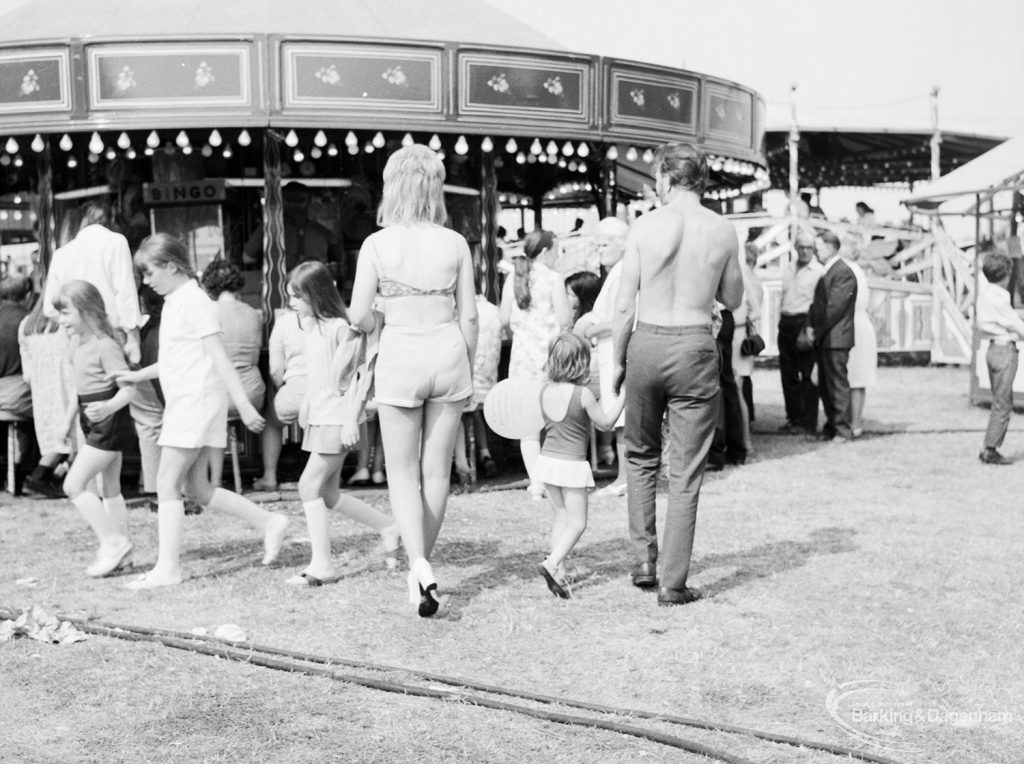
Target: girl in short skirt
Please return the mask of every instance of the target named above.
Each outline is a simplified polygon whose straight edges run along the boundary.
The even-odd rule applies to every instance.
[[[157,563],[151,571],[125,586],[136,590],[180,584],[183,577],[180,560],[184,514],[182,492],[201,505],[237,517],[264,534],[264,566],[272,563],[282,549],[288,518],[280,513],[269,513],[244,497],[210,483],[208,470],[211,453],[226,446],[228,401],[229,395],[246,427],[255,432],[263,430],[264,420],[250,402],[220,338],[220,325],[215,305],[197,283],[185,244],[168,234],[154,234],[143,241],[135,255],[135,264],[143,274],[144,282],[165,298],[159,331],[158,362],[140,370],[121,374],[119,380],[133,383],[159,378],[165,401],[159,444],[161,449],[157,481],[159,548]]]
[[[602,430],[612,428],[624,405],[624,392],[620,390],[619,395],[603,409],[587,386],[590,373],[590,347],[586,340],[570,333],[562,333],[550,342],[546,368],[549,383],[541,387],[540,404],[545,423],[543,447],[536,463],[536,475],[544,483],[554,510],[554,522],[551,535],[551,553],[537,567],[553,595],[567,599],[571,596],[565,578],[564,561],[586,528],[588,512],[588,491],[595,485],[587,457],[591,423]]]
[[[391,569],[397,565],[399,531],[393,520],[361,500],[340,494],[340,474],[348,452],[357,444],[359,437],[359,420],[365,400],[357,393],[355,375],[358,365],[343,363],[351,354],[351,343],[358,341],[358,332],[349,325],[345,306],[328,269],[319,262],[305,262],[289,273],[287,289],[290,307],[298,313],[306,333],[307,392],[298,419],[304,426],[303,450],[310,453],[297,487],[307,521],[311,550],[311,562],[303,571],[288,579],[287,583],[298,586],[318,586],[338,580],[332,559],[328,508],[378,531],[382,538],[386,564]]]
[[[76,417],[85,439],[65,478],[64,491],[94,531],[99,545],[96,560],[85,571],[91,577],[106,576],[123,566],[128,560],[132,547],[127,535],[127,509],[119,487],[123,450],[132,446],[134,431],[128,407],[135,390],[129,385],[121,386],[110,381],[111,375],[128,369],[123,350],[108,319],[102,295],[94,285],[79,279],[63,284],[54,305],[58,312],[58,321],[71,335],[71,362],[77,399],[69,408],[67,414],[67,430],[73,431]],[[101,480],[98,491],[94,480],[98,476]]]

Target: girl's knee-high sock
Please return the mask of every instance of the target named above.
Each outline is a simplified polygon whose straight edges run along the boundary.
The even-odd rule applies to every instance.
[[[309,568],[312,573],[333,569],[331,554],[331,543],[328,510],[323,499],[317,499],[303,504],[310,539],[311,557]]]
[[[342,495],[333,506],[332,510],[340,513],[352,520],[379,530],[392,524],[393,520],[364,501],[351,496]]]
[[[122,495],[102,499],[103,506],[109,517],[120,535],[128,537],[128,510]]]
[[[231,491],[219,487],[214,489],[208,505],[211,508],[242,520],[254,528],[264,530],[270,514],[251,501]]]
[[[98,543],[102,546],[108,543],[112,538],[118,534],[117,526],[112,521],[104,507],[102,502],[96,494],[85,491],[70,499],[71,501],[95,533]]]
[[[180,554],[184,521],[184,501],[180,500],[158,501],[158,558],[155,568],[170,574],[180,573]]]

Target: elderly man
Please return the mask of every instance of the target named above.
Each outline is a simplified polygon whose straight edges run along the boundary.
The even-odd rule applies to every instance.
[[[743,287],[736,232],[727,220],[702,206],[701,199],[709,175],[705,155],[687,143],[671,143],[658,148],[653,164],[657,196],[663,206],[635,221],[627,241],[613,325],[614,348],[616,359],[615,390],[626,380],[626,446],[629,525],[636,563],[633,573],[633,585],[648,587],[659,584],[658,605],[682,605],[701,598],[700,591],[686,586],[692,549],[699,493],[718,414],[720,356],[711,330],[713,302],[717,299],[728,309],[735,309],[742,299]],[[655,518],[656,483],[662,450],[661,425],[667,407],[671,442],[670,485],[660,570]]]
[[[852,440],[850,388],[847,372],[848,353],[854,344],[854,315],[857,292],[857,281],[854,272],[839,254],[840,240],[833,231],[825,230],[820,233],[815,241],[816,254],[824,267],[823,274],[816,286],[813,300],[808,313],[806,332],[809,340],[815,343],[819,370],[820,392],[826,419],[820,438],[830,441],[838,435],[845,440]]]
[[[58,314],[53,302],[59,295],[62,285],[73,280],[83,280],[95,285],[102,295],[111,326],[126,333],[125,354],[132,364],[140,361],[140,332],[141,314],[132,258],[126,237],[112,230],[112,213],[108,202],[93,201],[87,204],[80,230],[73,240],[54,252],[49,268],[43,298],[43,314],[55,320]]]
[[[614,306],[619,286],[622,267],[621,263],[629,230],[628,224],[617,218],[608,217],[601,220],[596,227],[594,242],[601,268],[606,272],[606,278],[590,312],[580,317],[573,331],[595,344],[600,378],[600,390],[602,399],[611,399],[612,395],[613,352],[611,335]],[[618,475],[612,483],[595,492],[595,496],[624,496],[626,491],[625,448],[623,433],[624,415],[617,420],[615,427],[615,437],[618,462]],[[615,459],[609,442],[603,442],[601,461],[610,465]]]
[[[823,272],[823,266],[816,260],[814,239],[802,230],[795,239],[796,260],[782,269],[780,315],[778,331],[779,368],[787,421],[781,428],[782,432],[804,431],[813,433],[817,426],[818,392],[812,377],[816,353],[810,348],[802,349],[798,344],[798,338],[807,322],[807,314],[814,297],[815,288]]]

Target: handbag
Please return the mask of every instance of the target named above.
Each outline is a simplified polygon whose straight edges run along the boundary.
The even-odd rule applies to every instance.
[[[746,338],[743,339],[740,346],[740,352],[742,356],[756,356],[762,352],[765,348],[766,344],[762,337],[754,330],[751,320],[749,318],[746,322]]]

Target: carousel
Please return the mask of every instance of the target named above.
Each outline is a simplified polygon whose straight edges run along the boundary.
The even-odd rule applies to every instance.
[[[651,183],[652,148],[669,140],[689,140],[703,147],[712,162],[707,202],[727,211],[733,199],[768,188],[763,99],[749,88],[705,74],[567,51],[548,37],[478,0],[450,0],[441,13],[410,0],[304,0],[297,14],[270,0],[218,3],[195,0],[35,0],[0,18],[0,213],[20,216],[22,239],[36,239],[35,269],[44,273],[50,255],[76,228],[78,207],[92,196],[113,200],[119,224],[133,245],[150,232],[170,232],[186,240],[198,269],[219,256],[247,266],[246,298],[269,316],[283,304],[283,278],[296,237],[315,251],[297,255],[327,260],[347,295],[360,243],[373,229],[383,166],[389,153],[409,142],[425,143],[443,156],[448,175],[447,198],[452,226],[467,236],[490,297],[495,297],[499,215],[520,209],[530,227],[543,225],[544,210],[572,203],[613,215]]]

